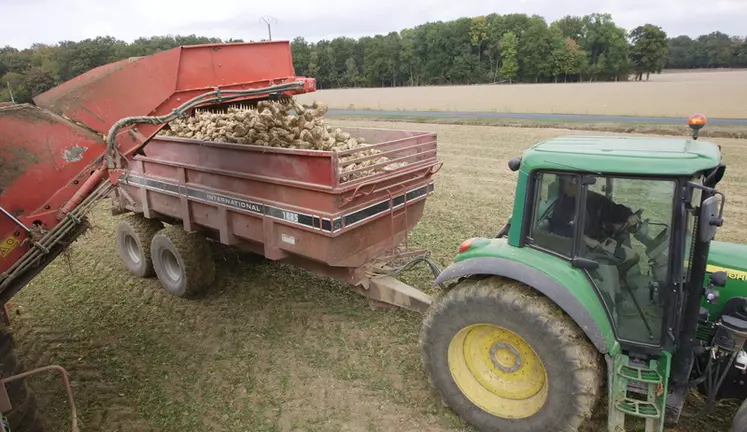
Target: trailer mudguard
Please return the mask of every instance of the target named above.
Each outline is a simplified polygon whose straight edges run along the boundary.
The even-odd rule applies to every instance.
[[[518,281],[534,288],[549,298],[561,308],[578,324],[600,353],[605,354],[609,352],[608,342],[598,325],[589,312],[573,294],[565,287],[544,273],[532,267],[522,263],[503,258],[477,257],[457,262],[443,270],[434,282],[434,287],[449,280],[471,275],[492,275],[505,277]]]

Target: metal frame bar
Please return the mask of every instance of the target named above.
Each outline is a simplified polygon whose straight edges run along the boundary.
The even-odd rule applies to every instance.
[[[0,211],[15,223],[22,228],[28,233],[30,233],[31,229],[27,227],[19,220],[14,216],[2,207],[0,205]]]

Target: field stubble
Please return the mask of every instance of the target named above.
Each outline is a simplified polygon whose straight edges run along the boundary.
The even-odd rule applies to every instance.
[[[499,85],[437,86],[324,90],[300,96],[299,100],[304,104],[316,99],[323,100],[333,109],[424,111],[443,111],[581,114],[601,115],[686,117],[694,113],[701,113],[713,118],[747,118],[747,106],[743,103],[747,98],[747,69],[711,72],[682,72],[651,75],[650,81],[562,83]]]
[[[200,300],[188,301],[166,296],[155,279],[143,280],[130,276],[116,254],[113,232],[117,219],[108,215],[105,203],[91,215],[95,229],[77,242],[66,257],[61,257],[15,298],[10,309],[22,360],[29,366],[59,363],[70,371],[85,431],[468,431],[466,427],[429,392],[417,345],[421,316],[404,311],[372,309],[366,300],[341,285],[285,265],[280,265],[223,248],[217,248],[219,271],[215,286]],[[390,124],[391,128],[432,130],[438,133],[440,158],[445,162],[437,180],[436,195],[429,200],[423,221],[411,235],[411,242],[431,250],[436,261],[445,267],[451,260],[461,239],[493,233],[511,213],[515,176],[505,164],[530,144],[556,135],[583,133],[563,130],[434,125]],[[741,161],[747,160],[747,141],[714,139],[725,148],[728,169],[723,188],[727,195],[726,222],[719,236],[723,240],[747,242],[747,197],[741,195],[747,180]],[[69,418],[63,392],[56,376],[30,379],[51,430],[67,430]],[[684,419],[676,431],[725,430],[735,408],[727,404],[702,420]],[[404,280],[433,293],[425,270],[407,274]],[[348,121],[337,125],[378,127],[372,123]],[[603,405],[594,424],[603,423]],[[700,401],[693,397],[688,403],[697,408]]]

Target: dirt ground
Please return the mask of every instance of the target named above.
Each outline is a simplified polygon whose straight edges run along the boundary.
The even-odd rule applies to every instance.
[[[453,111],[528,113],[546,113],[686,117],[694,113],[701,113],[714,118],[747,118],[747,106],[743,102],[747,97],[747,70],[721,70],[713,72],[674,72],[651,76],[650,81],[634,82],[597,82],[593,83],[488,85],[322,90],[298,97],[304,103],[309,103],[315,99],[323,100],[333,109]]]
[[[109,215],[105,203],[92,214],[94,229],[15,298],[10,308],[21,360],[29,367],[55,363],[66,367],[71,375],[84,431],[309,431],[470,431],[432,395],[421,367],[418,346],[420,316],[406,311],[373,309],[366,299],[349,291],[345,286],[284,265],[264,261],[227,249],[218,249],[218,282],[201,300],[186,301],[164,295],[156,279],[141,280],[129,275],[116,253],[113,234],[117,219]],[[436,195],[429,200],[423,220],[410,237],[414,244],[428,248],[442,267],[450,263],[459,243],[467,237],[492,234],[511,212],[515,175],[508,170],[506,161],[537,141],[561,134],[579,134],[583,131],[389,123],[345,122],[339,125],[431,130],[439,134],[439,157],[445,163],[437,178]],[[712,139],[723,146],[729,167],[722,187],[728,198],[724,225],[718,239],[747,243],[747,169],[747,140]],[[69,416],[61,383],[56,376],[31,378],[30,382],[51,431],[69,430]],[[725,403],[711,417],[683,420],[677,431],[726,431],[735,406]],[[408,275],[405,280],[431,292],[424,270]],[[602,430],[604,407],[591,430]],[[697,409],[700,401],[694,395],[687,404]]]

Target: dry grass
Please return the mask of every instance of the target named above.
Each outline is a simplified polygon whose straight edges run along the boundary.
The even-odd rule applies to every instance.
[[[404,115],[385,115],[379,114],[375,111],[361,111],[362,114],[346,115],[329,115],[330,119],[345,120],[365,120],[371,122],[421,123],[430,124],[488,126],[523,128],[539,128],[562,129],[582,131],[586,133],[607,132],[614,133],[673,136],[688,137],[692,136],[692,131],[686,124],[680,125],[633,123],[593,122],[569,122],[560,120],[516,119],[452,116],[445,115],[436,117]],[[747,139],[747,128],[733,125],[709,125],[700,131],[700,137],[706,139],[715,137],[722,138]]]
[[[743,103],[747,98],[747,70],[732,71],[667,73],[652,76],[649,82],[544,84],[451,86],[447,87],[414,87],[322,90],[316,93],[300,96],[299,100],[305,103],[315,99],[323,100],[333,109],[394,110],[544,113],[686,117],[697,111],[711,117],[726,118],[747,118],[747,106]]]
[[[336,283],[297,269],[220,250],[218,281],[204,299],[188,302],[164,295],[157,281],[131,278],[115,252],[113,233],[116,221],[101,206],[92,217],[97,228],[73,246],[69,262],[61,257],[15,298],[11,309],[21,357],[28,366],[56,363],[70,370],[85,431],[460,431],[469,430],[431,394],[420,366],[417,342],[421,317],[409,312],[370,309],[366,300]],[[428,201],[425,218],[412,234],[412,241],[431,250],[442,267],[451,261],[458,243],[465,238],[493,233],[511,212],[515,176],[505,164],[530,144],[556,135],[582,133],[568,130],[436,125],[389,124],[393,128],[434,130],[439,136],[439,154],[445,164],[437,180],[437,194]],[[747,243],[747,198],[742,194],[746,183],[747,140],[713,139],[724,146],[728,168],[723,188],[728,195],[726,221],[719,238]],[[68,414],[58,377],[40,377],[30,380],[52,431],[68,430]],[[684,419],[677,432],[726,430],[734,407],[725,404],[711,417],[698,420]],[[428,288],[425,272],[414,272],[406,280],[422,288]],[[339,122],[346,126],[373,126],[365,122]],[[697,408],[697,397],[688,402]]]

